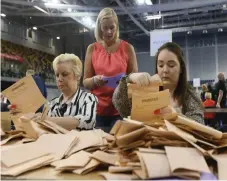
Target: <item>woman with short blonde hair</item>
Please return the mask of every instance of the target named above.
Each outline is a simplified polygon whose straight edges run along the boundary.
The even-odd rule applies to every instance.
[[[97,108],[96,128],[101,128],[105,131],[108,132],[117,119],[121,119],[120,115],[114,107],[112,103],[112,99],[114,88],[108,87],[102,77],[103,76],[111,77],[115,76],[119,74],[128,74],[138,71],[137,62],[135,52],[133,46],[125,41],[119,39],[119,24],[117,16],[114,10],[110,8],[104,8],[99,14],[96,22],[95,33],[96,42],[88,46],[85,60],[84,79],[83,83],[85,88],[90,89],[92,93],[98,97],[99,101]]]
[[[212,99],[212,94],[210,92],[206,92],[205,94],[205,98],[208,99]]]
[[[66,53],[58,56],[54,59],[53,64],[53,68],[55,73],[57,86],[59,90],[63,93],[58,97],[54,99],[50,102],[50,108],[48,114],[49,118],[48,119],[60,125],[69,130],[74,129],[93,129],[95,124],[96,116],[96,110],[97,100],[95,96],[80,89],[79,84],[82,72],[82,63],[78,56],[71,54]]]
[[[75,73],[73,74],[79,78],[77,79],[80,79],[82,75],[82,65],[81,61],[78,56],[77,56],[73,54],[64,53],[66,54],[62,54],[56,57],[53,62],[53,68],[55,72],[56,70],[57,64],[68,62],[71,62],[72,66],[72,71]]]
[[[95,125],[96,119],[96,113],[97,99],[94,95],[83,90],[79,86],[79,81],[81,77],[82,71],[82,64],[80,59],[76,55],[72,54],[65,53],[58,56],[54,59],[53,63],[53,67],[55,74],[57,86],[62,95],[53,99],[49,103],[49,108],[47,120],[54,122],[59,125],[69,130],[76,129],[82,130],[86,130],[93,129]],[[18,110],[14,110],[10,107],[11,113],[19,113]],[[40,120],[40,115],[38,115]]]

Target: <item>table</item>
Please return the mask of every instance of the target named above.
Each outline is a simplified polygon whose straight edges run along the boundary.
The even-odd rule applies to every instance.
[[[100,176],[99,173],[108,171],[108,169],[101,168],[97,168],[96,170],[89,173],[85,175],[79,175],[69,172],[64,172],[59,174],[55,171],[53,167],[49,166],[45,166],[38,169],[33,170],[22,174],[16,177],[2,176],[1,177],[2,180],[14,180],[12,179],[21,180],[105,180],[104,177]]]
[[[209,113],[227,113],[227,108],[206,108],[204,111],[204,112]]]

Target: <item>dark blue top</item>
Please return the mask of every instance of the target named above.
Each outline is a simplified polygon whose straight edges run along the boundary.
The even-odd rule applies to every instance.
[[[35,75],[32,76],[37,85],[41,92],[44,97],[47,98],[47,91],[45,83],[40,77],[41,76]]]

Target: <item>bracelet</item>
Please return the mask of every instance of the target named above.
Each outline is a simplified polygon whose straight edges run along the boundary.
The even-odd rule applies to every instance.
[[[96,85],[95,78],[96,77],[92,77],[93,85]]]

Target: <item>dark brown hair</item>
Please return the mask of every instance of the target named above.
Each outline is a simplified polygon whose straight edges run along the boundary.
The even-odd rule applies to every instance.
[[[185,64],[182,50],[181,50],[180,46],[175,43],[171,42],[167,42],[169,43],[166,43],[159,48],[157,53],[156,56],[156,73],[158,73],[157,66],[158,61],[158,57],[161,51],[165,49],[166,49],[171,52],[175,54],[176,55],[178,60],[180,64],[180,73],[179,78],[176,89],[175,90],[173,95],[175,100],[177,98],[179,106],[180,105],[184,105],[186,93],[188,88],[187,77],[187,73]]]

